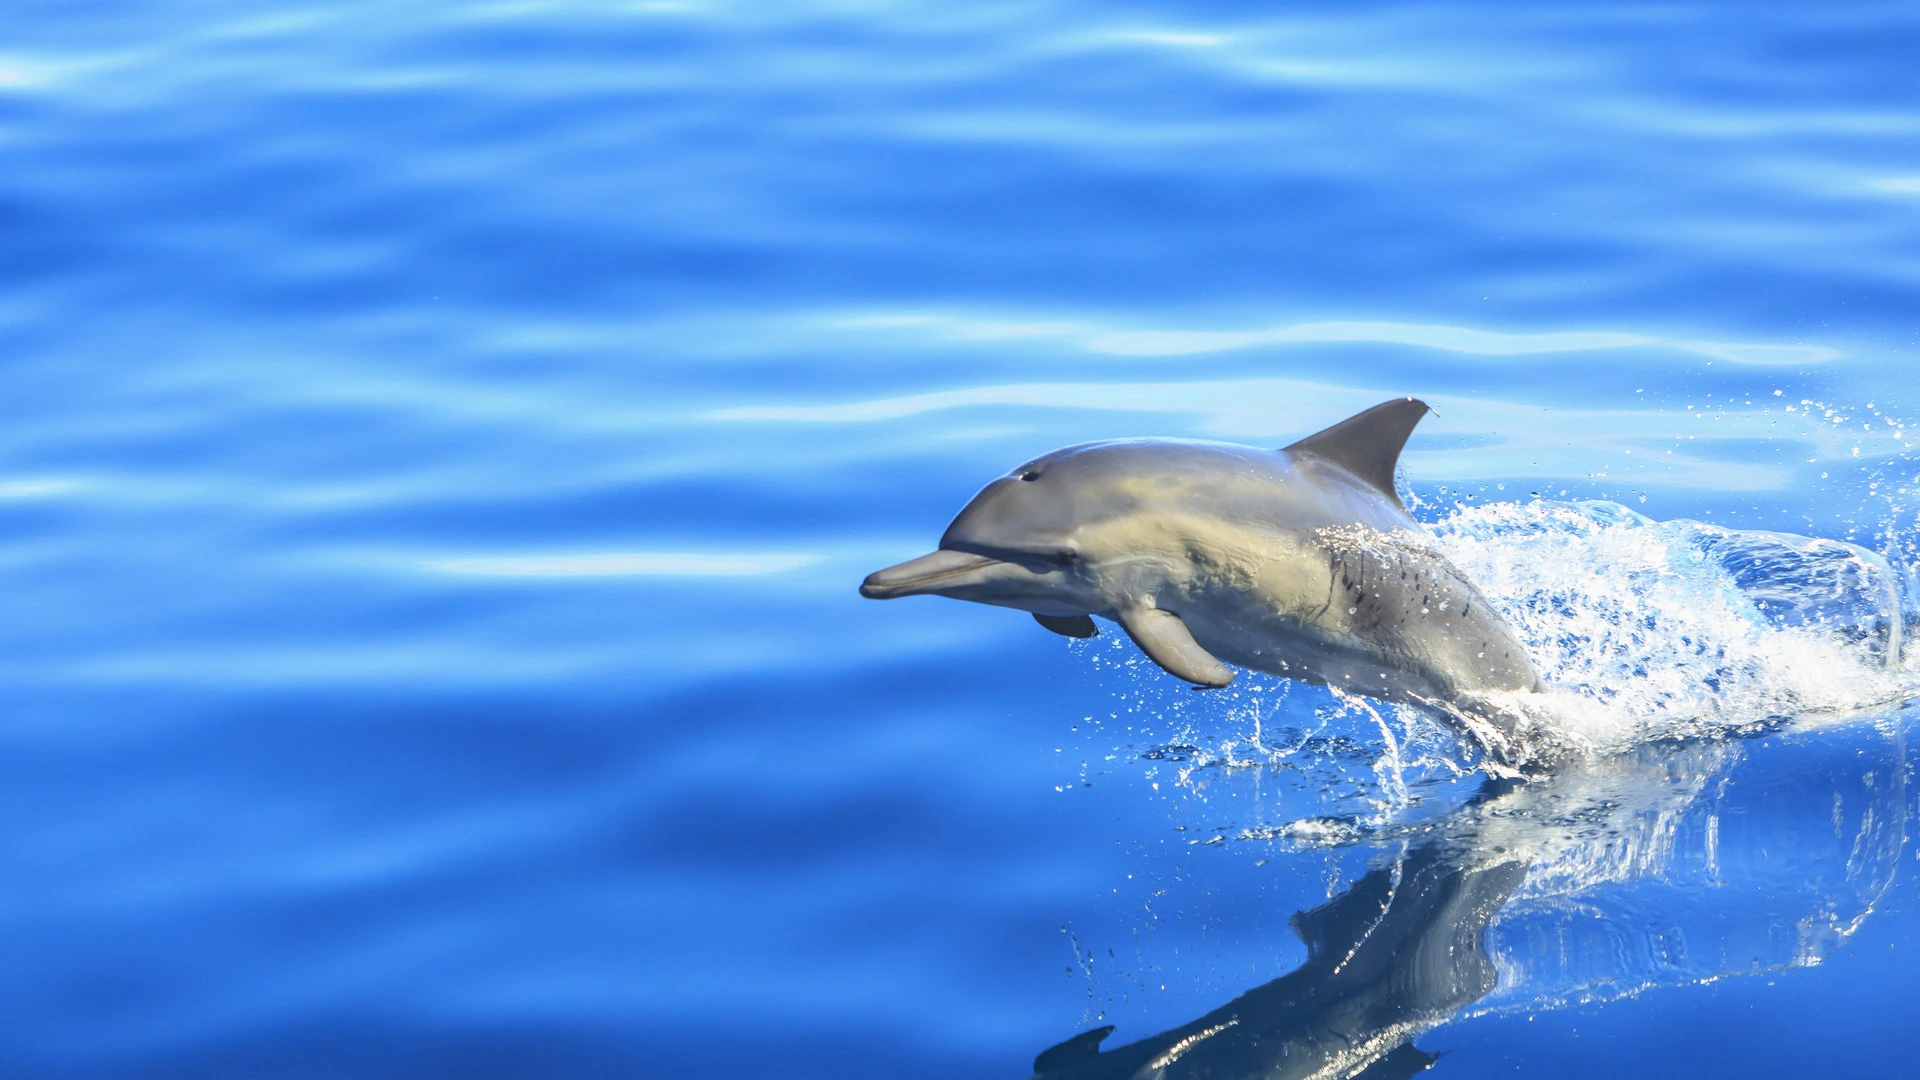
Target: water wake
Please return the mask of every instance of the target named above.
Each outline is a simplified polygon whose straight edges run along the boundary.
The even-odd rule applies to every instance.
[[[1845,716],[1885,706],[1913,694],[1917,682],[1903,646],[1907,592],[1901,575],[1884,557],[1855,544],[1783,533],[1731,530],[1689,520],[1657,522],[1613,502],[1494,504],[1458,510],[1435,528],[1440,546],[1517,629],[1552,691],[1520,706],[1586,750],[1617,753],[1648,740],[1752,733],[1790,720]]]

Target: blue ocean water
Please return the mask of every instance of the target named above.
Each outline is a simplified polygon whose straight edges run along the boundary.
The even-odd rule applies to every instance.
[[[1493,981],[1395,1029],[1349,1023],[1342,1076],[1409,1039],[1443,1076],[1914,1075],[1900,1036],[1920,1000],[1909,725],[1918,667],[1888,628],[1913,601],[1920,257],[1920,12],[1905,4],[1450,4],[487,2],[19,2],[0,37],[0,881],[0,1073],[23,1077],[1027,1076],[1044,1047],[1110,1023],[1109,1048],[1187,1025],[1309,960],[1291,916],[1325,931],[1384,879],[1480,901],[1404,928],[1403,944],[1469,931]],[[1276,446],[1401,393],[1434,404],[1402,462],[1416,511],[1536,648],[1593,758],[1542,784],[1486,790],[1438,729],[1305,687],[1249,676],[1229,695],[1189,695],[1114,636],[1069,645],[1017,613],[939,600],[862,601],[861,576],[924,551],[980,484],[1046,449],[1100,437],[1167,434]]]

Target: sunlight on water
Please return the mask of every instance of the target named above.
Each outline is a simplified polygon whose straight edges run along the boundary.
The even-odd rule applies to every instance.
[[[478,557],[426,562],[426,568],[445,573],[499,577],[748,576],[786,572],[820,561],[821,556],[807,554],[627,553]]]
[[[852,316],[841,323],[854,328],[927,330],[962,340],[1057,339],[1091,353],[1128,357],[1155,357],[1193,355],[1268,345],[1332,343],[1370,343],[1412,346],[1490,357],[1590,352],[1634,347],[1655,348],[1756,365],[1805,365],[1838,360],[1845,354],[1831,347],[1761,343],[1682,341],[1612,331],[1563,331],[1544,333],[1511,333],[1466,327],[1377,322],[1327,322],[1249,330],[1120,330],[1066,322],[1001,320],[926,314]]]

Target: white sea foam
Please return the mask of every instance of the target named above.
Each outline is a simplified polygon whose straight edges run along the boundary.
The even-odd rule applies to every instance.
[[[1794,717],[1846,715],[1899,700],[1915,689],[1914,671],[1902,660],[1903,601],[1898,576],[1883,557],[1854,544],[1780,533],[1731,530],[1687,520],[1656,522],[1613,502],[1494,504],[1458,510],[1435,529],[1440,546],[1516,628],[1553,692],[1522,705],[1571,738],[1600,751],[1619,751],[1645,740],[1752,731]]]

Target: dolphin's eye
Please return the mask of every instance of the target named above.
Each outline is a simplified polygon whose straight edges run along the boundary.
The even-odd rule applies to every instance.
[[[1037,480],[1041,473],[1037,470],[1030,469],[1023,471],[1018,478],[1023,481],[1030,482]]]
[[[1062,566],[1069,566],[1074,564],[1078,559],[1078,552],[1071,549],[1064,549],[1054,554],[1054,561]]]

